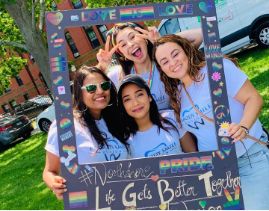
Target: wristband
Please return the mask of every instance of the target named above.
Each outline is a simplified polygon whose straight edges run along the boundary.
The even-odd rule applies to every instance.
[[[244,129],[245,132],[248,136],[249,132],[249,129],[246,127],[241,125],[240,127],[243,129]]]

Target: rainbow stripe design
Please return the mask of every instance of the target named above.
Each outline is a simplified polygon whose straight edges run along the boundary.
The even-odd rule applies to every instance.
[[[88,204],[88,202],[87,191],[83,191],[79,192],[69,192],[69,202],[70,208],[86,208]]]
[[[51,40],[55,40],[58,36],[58,32],[57,34],[56,32],[51,35]]]
[[[201,157],[192,157],[180,159],[165,160],[161,160],[159,163],[159,166],[160,174],[167,174],[167,172],[169,169],[171,173],[187,172],[203,170],[210,170],[214,168],[213,164],[212,163],[212,156],[203,156]]]
[[[147,19],[151,19],[155,17],[154,14],[154,7],[152,6],[144,6],[146,7],[132,8],[127,8],[121,9],[119,10],[120,14],[120,20],[122,21],[133,20],[139,18]]]
[[[225,158],[225,156],[223,152],[221,151],[216,151],[216,155],[222,160],[226,159]]]
[[[55,85],[59,85],[63,83],[63,77],[61,76],[59,76],[53,80],[53,82]]]
[[[76,150],[75,146],[64,145],[62,148],[64,152],[69,152],[67,151],[75,152],[75,148]]]
[[[61,101],[60,104],[62,108],[67,109],[70,107],[70,103],[63,101]]]
[[[71,165],[67,166],[68,171],[72,174],[76,174],[77,173],[79,168],[77,164],[76,163],[72,163],[74,164],[69,164]]]
[[[67,118],[62,118],[64,119],[60,120],[60,126],[62,129],[66,129],[70,127],[72,125],[71,120]]]
[[[221,69],[222,68],[222,64],[216,63],[218,62],[213,62],[212,65],[214,71],[217,71]]]
[[[226,209],[228,209],[236,210],[240,209],[239,202],[240,202],[239,198],[240,200],[240,188],[241,187],[237,186],[234,193],[234,200],[231,195],[227,189],[224,189],[224,193],[228,201],[222,206]]]
[[[56,57],[54,57],[50,58],[50,67],[52,72],[61,72],[65,71],[66,65],[67,63],[64,57],[60,56]]]

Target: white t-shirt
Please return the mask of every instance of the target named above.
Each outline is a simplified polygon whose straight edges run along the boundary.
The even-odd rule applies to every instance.
[[[79,164],[87,164],[99,162],[108,161],[127,159],[128,155],[126,147],[116,138],[109,132],[104,119],[98,120],[95,121],[98,127],[101,132],[106,138],[107,144],[108,146],[104,145],[102,149],[100,149],[96,141],[89,131],[88,127],[83,126],[74,118],[74,122],[76,134],[76,139],[78,159]],[[47,143],[45,147],[46,150],[58,156],[59,156],[58,140],[57,131],[56,121],[54,121],[51,126],[49,131]]]
[[[154,125],[149,129],[145,131],[138,131],[135,135],[130,137],[128,141],[131,153],[131,158],[147,157],[151,157],[165,155],[178,154],[183,153],[180,144],[180,139],[184,136],[186,131],[180,129],[177,122],[175,118],[174,112],[169,110],[162,112],[162,116],[166,118],[176,127],[178,131],[173,130],[175,129],[170,129],[171,125],[164,125],[170,128],[168,132],[160,128],[160,133],[158,133],[158,126]]]
[[[170,103],[169,102],[169,98],[165,91],[164,85],[161,80],[159,72],[155,64],[154,63],[152,74],[152,84],[150,90],[153,97],[157,104],[159,110],[171,109]],[[111,71],[108,72],[108,77],[112,80],[116,87],[119,87],[119,84],[121,79],[120,75],[122,70],[120,66],[117,66],[120,68],[116,68]],[[150,72],[146,72],[146,73],[139,74],[147,83],[148,81],[150,76]],[[135,72],[133,68],[131,70],[131,74],[135,74]]]
[[[196,113],[191,104],[184,90],[181,90],[181,119],[182,125],[184,129],[193,133],[198,139],[198,147],[199,151],[206,151],[217,150],[218,146],[216,137],[215,126],[212,122],[209,122]],[[243,115],[244,105],[242,104],[234,98],[247,79],[247,76],[239,69],[230,60],[224,59],[223,60],[225,77],[231,118],[232,122],[239,123]],[[201,73],[204,74],[204,79],[200,82],[193,82],[187,89],[187,90],[193,101],[195,105],[202,113],[211,118],[213,118],[212,106],[209,88],[209,83],[208,79],[207,68],[205,67],[201,69]],[[250,130],[250,135],[259,138],[262,134],[262,129],[261,124],[258,119],[254,124]],[[237,158],[246,152],[246,150],[241,142],[236,142],[236,146]],[[244,142],[245,147],[248,149],[254,142],[247,138]],[[222,112],[227,113],[227,111],[221,105],[215,109],[222,109]],[[221,98],[221,94],[219,91],[220,96]]]

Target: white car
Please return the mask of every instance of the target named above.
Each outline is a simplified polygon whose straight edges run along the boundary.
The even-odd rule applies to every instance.
[[[269,0],[215,0],[216,9],[219,31],[219,35],[223,53],[230,53],[241,48],[242,47],[246,46],[254,41],[262,48],[269,48]],[[162,20],[158,28],[161,35],[170,34],[194,28],[199,28],[201,25],[201,16],[197,17],[184,17],[169,19]]]
[[[37,116],[36,121],[38,127],[41,131],[48,132],[49,130],[49,128],[51,124],[55,119],[55,108],[54,103],[48,107],[42,112]]]

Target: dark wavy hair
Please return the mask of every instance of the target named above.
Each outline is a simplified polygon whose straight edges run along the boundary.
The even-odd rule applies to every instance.
[[[145,29],[144,27],[137,23],[129,22],[125,22],[127,23],[121,23],[115,24],[113,28],[108,31],[107,35],[111,35],[111,41],[113,46],[114,46],[118,43],[116,43],[116,38],[119,32],[120,31],[128,27],[136,31],[135,28],[135,27],[139,27],[140,28]],[[116,58],[119,62],[122,67],[124,74],[125,75],[129,75],[134,64],[134,62],[126,59],[119,51],[116,51],[114,54]],[[148,39],[147,42],[147,50],[151,60],[152,60],[152,57],[151,57],[153,49],[153,45]],[[140,31],[139,33],[141,33]]]
[[[131,135],[135,135],[138,130],[138,126],[134,118],[128,115],[123,104],[122,97],[122,92],[124,88],[125,87],[129,84],[134,84],[145,90],[146,90],[147,95],[152,99],[150,103],[150,108],[149,112],[150,116],[150,121],[154,124],[158,126],[158,132],[160,133],[161,128],[169,133],[169,129],[173,129],[178,132],[178,131],[174,124],[169,121],[168,119],[161,116],[158,110],[157,104],[152,95],[149,88],[146,83],[140,76],[131,74],[132,75],[125,76],[125,77],[122,84],[119,88],[118,97],[118,105],[119,105],[121,121],[123,122],[124,126],[124,136],[127,140],[130,136]],[[132,78],[133,77],[139,78],[139,81],[136,80],[136,82],[129,81],[125,83],[124,82],[125,78],[126,79]],[[164,126],[167,125],[169,126]]]
[[[101,115],[105,121],[108,129],[111,134],[118,139],[127,147],[127,145],[123,137],[123,128],[120,121],[119,116],[120,116],[119,111],[117,104],[117,92],[115,87],[111,80],[99,69],[96,67],[83,66],[76,72],[73,86],[74,92],[74,115],[77,120],[82,124],[88,127],[91,133],[101,148],[106,144],[106,140],[96,125],[95,120],[91,114],[90,109],[85,105],[83,101],[82,92],[81,88],[86,77],[90,74],[96,73],[101,75],[106,81],[110,81],[112,85],[110,91],[110,101],[107,107],[101,111]]]

